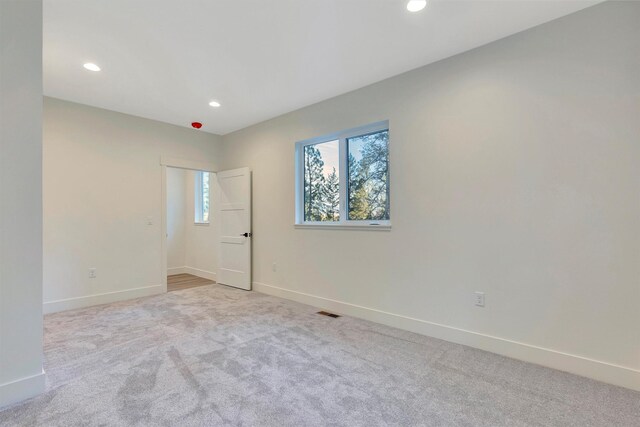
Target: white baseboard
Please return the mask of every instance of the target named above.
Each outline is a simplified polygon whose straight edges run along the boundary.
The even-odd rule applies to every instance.
[[[253,282],[253,290],[259,292],[292,300],[324,309],[429,336],[495,353],[509,357],[590,378],[600,381],[640,391],[640,370],[635,369],[536,346],[427,321],[382,311],[274,286],[258,282]]]
[[[169,267],[171,268],[167,268],[167,276],[177,275],[180,274],[184,274],[185,272],[185,268],[187,267]]]
[[[16,380],[6,383],[0,385],[0,409],[4,407],[35,396],[45,391],[45,373],[43,371],[38,374]]]
[[[45,302],[43,305],[43,313],[47,314],[67,310],[80,308],[130,299],[148,296],[166,292],[166,288],[162,285],[154,285],[150,286],[130,289],[86,296],[72,298]]]
[[[183,267],[185,273],[193,275],[211,280],[216,281],[216,273],[204,270],[186,266],[187,267]]]

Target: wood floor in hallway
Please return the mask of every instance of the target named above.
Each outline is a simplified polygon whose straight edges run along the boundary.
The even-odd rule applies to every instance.
[[[169,292],[192,288],[201,286],[210,285],[215,283],[215,281],[184,273],[186,274],[171,275],[167,277],[167,289]]]

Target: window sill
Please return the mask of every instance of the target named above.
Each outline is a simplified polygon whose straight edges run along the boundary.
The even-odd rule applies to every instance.
[[[197,226],[209,226],[210,224],[210,222],[194,222],[194,225]]]
[[[389,224],[380,225],[358,224],[294,224],[294,228],[299,229],[307,229],[330,230],[341,230],[382,231],[391,231],[392,226]]]

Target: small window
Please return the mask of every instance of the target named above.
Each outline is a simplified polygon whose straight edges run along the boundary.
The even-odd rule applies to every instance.
[[[324,137],[298,142],[296,146],[296,224],[314,226],[347,226],[388,228],[390,224],[389,157],[388,145],[389,141],[388,121],[345,131]]]
[[[210,172],[198,171],[195,175],[195,223],[204,224],[209,224],[210,204]]]

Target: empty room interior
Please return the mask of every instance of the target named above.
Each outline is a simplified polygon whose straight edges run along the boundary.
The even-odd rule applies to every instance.
[[[0,426],[640,426],[640,1],[562,0],[0,0]]]

